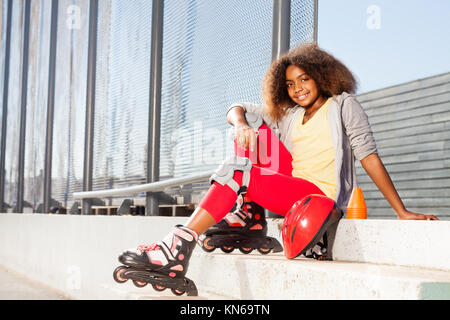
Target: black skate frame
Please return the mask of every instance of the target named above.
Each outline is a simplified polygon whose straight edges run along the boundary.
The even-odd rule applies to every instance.
[[[124,266],[128,269],[122,273],[121,277],[131,280],[148,283],[176,290],[184,291],[187,296],[198,296],[198,292],[197,288],[195,284],[191,279],[184,277],[171,277],[165,274],[147,270],[137,269],[133,267],[128,267]]]
[[[242,247],[255,249],[262,248],[270,248],[274,253],[283,251],[283,248],[279,242],[275,238],[267,236],[263,238],[248,238],[241,234],[236,234],[217,233],[213,237],[209,236],[210,238],[208,245],[214,246],[218,248],[225,246],[226,247],[232,247],[237,248]]]

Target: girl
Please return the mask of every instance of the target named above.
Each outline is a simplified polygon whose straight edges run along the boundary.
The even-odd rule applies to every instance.
[[[243,195],[263,207],[284,217],[295,202],[310,194],[321,194],[333,199],[344,212],[352,191],[356,185],[355,158],[359,160],[365,170],[384,196],[400,219],[425,220],[439,220],[433,215],[426,215],[406,210],[378,154],[367,116],[353,94],[356,89],[356,81],[351,72],[338,60],[314,44],[305,44],[296,48],[272,63],[263,81],[264,106],[248,103],[238,103],[229,107],[226,117],[227,121],[235,127],[235,147],[236,157],[225,162],[211,178],[211,186],[206,195],[184,226],[176,226],[163,241],[156,244],[139,246],[137,250],[126,251],[118,258],[123,263],[160,272],[174,278],[183,277],[187,270],[189,259],[198,237],[226,216],[239,197]],[[237,210],[221,222],[231,228],[244,228],[249,224],[254,225],[255,215],[248,210]],[[264,148],[271,154],[269,163],[261,151]],[[274,134],[279,131],[279,138]]]

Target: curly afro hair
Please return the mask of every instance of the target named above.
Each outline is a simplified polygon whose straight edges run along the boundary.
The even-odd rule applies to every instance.
[[[285,81],[286,68],[290,65],[294,65],[304,70],[316,83],[320,93],[327,97],[344,93],[355,93],[357,86],[357,82],[351,71],[340,61],[325,51],[321,49],[314,43],[307,43],[299,46],[293,49],[278,59],[272,62],[264,78],[262,86],[262,94],[266,107],[266,112],[276,121],[280,120],[285,114],[288,109],[296,106],[295,102],[289,97]]]

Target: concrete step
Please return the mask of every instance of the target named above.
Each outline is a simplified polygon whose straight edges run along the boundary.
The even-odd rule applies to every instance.
[[[127,281],[126,283],[120,284],[112,283],[103,286],[105,294],[102,299],[108,299],[115,300],[119,299],[124,300],[227,300],[230,298],[219,293],[211,292],[206,290],[198,292],[198,296],[188,296],[185,294],[181,296],[175,296],[169,289],[159,292],[153,289],[150,284],[142,288],[138,288],[133,285],[132,281]]]
[[[196,283],[200,296],[194,299],[282,299],[286,298],[293,299],[324,297],[331,299],[343,299],[351,297],[358,299],[419,299],[433,297],[449,298],[450,250],[450,221],[418,221],[370,220],[341,220],[336,229],[332,251],[335,261],[317,261],[300,258],[288,261],[282,253],[265,256],[255,253],[245,255],[237,251],[228,255],[219,251],[208,254],[197,248],[192,258],[187,276]],[[134,287],[132,283],[116,284],[112,278],[112,272],[118,265],[117,256],[125,249],[160,240],[167,234],[173,225],[186,222],[186,217],[138,217],[23,214],[0,214],[0,264],[30,279],[38,281],[75,299],[176,299],[169,290],[159,294],[149,286],[141,289]],[[276,237],[281,241],[281,231],[282,220],[269,220],[269,235]]]
[[[437,269],[450,271],[450,221],[433,221],[377,220],[371,219],[363,220],[343,219],[330,231],[331,237],[334,241],[331,250],[334,261],[348,261],[372,263]],[[269,234],[282,242],[281,230],[283,219],[270,219],[268,222]]]
[[[225,254],[220,252],[206,253],[197,250],[191,259],[188,275],[196,284],[201,295],[217,294],[226,295],[227,299],[341,299],[450,299],[450,272],[439,270],[414,267],[394,266],[369,263],[334,261],[319,261],[302,257],[287,261],[283,254],[271,254],[263,256],[257,253],[246,255],[236,252]]]

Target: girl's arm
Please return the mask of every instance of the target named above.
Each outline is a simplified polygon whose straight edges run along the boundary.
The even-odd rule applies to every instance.
[[[361,160],[362,166],[379,189],[396,213],[399,219],[404,220],[438,220],[438,218],[432,215],[416,213],[406,210],[406,209],[396,190],[390,177],[381,160],[377,154],[373,153]]]

